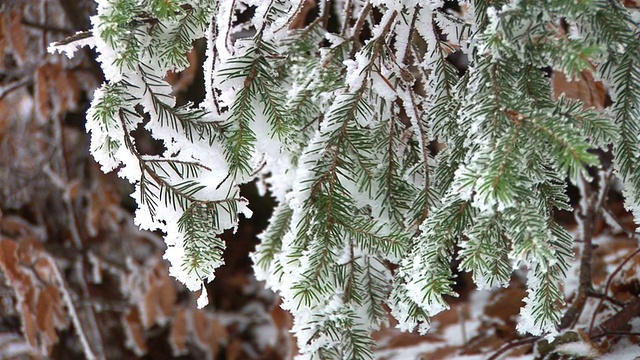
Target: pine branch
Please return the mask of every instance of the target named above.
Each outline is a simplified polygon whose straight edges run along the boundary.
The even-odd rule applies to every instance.
[[[279,204],[274,211],[273,219],[270,223],[267,229],[261,236],[261,243],[257,246],[256,251],[253,255],[253,259],[257,267],[262,269],[263,271],[267,271],[272,265],[277,254],[282,251],[282,239],[289,230],[291,223],[291,218],[293,213],[292,209],[285,204]]]
[[[503,235],[504,231],[500,226],[500,220],[497,215],[493,217],[480,217],[470,230],[466,232],[467,240],[460,243],[461,250],[458,256],[461,260],[460,269],[472,272],[474,281],[479,289],[488,289],[497,286],[503,286],[509,282],[513,265],[509,260],[507,250],[509,246],[507,238]]]
[[[230,198],[218,201],[194,201],[184,211],[177,223],[179,232],[184,234],[184,244],[183,269],[189,274],[194,273],[200,278],[208,278],[213,276],[213,271],[223,263],[223,253],[225,246],[217,234],[223,230],[220,219],[221,214],[228,214],[230,223],[237,223],[238,204],[247,201],[242,198]]]
[[[144,95],[149,95],[153,109],[146,109],[149,111],[153,110],[154,114],[161,127],[167,126],[179,134],[184,134],[187,140],[191,142],[198,140],[206,140],[211,147],[215,142],[217,137],[222,135],[223,130],[221,123],[214,121],[206,121],[202,119],[208,115],[206,111],[192,107],[192,104],[188,103],[182,106],[174,107],[175,98],[170,93],[169,85],[162,79],[150,72],[151,69],[146,65],[141,65],[139,70],[142,75],[142,79],[144,86]]]
[[[457,248],[461,270],[472,271],[475,283],[482,288],[507,284],[514,264],[528,267],[528,293],[518,330],[535,334],[555,334],[563,298],[560,288],[572,255],[573,238],[554,221],[556,209],[570,211],[564,177],[578,183],[588,167],[609,166],[593,150],[613,148],[613,166],[625,186],[625,201],[640,219],[640,125],[640,34],[629,10],[617,2],[537,2],[477,1],[462,16],[437,8],[399,2],[345,1],[343,22],[333,23],[330,2],[320,1],[317,18],[303,29],[287,29],[305,13],[305,3],[276,0],[255,3],[247,13],[261,14],[245,21],[235,19],[248,3],[244,1],[198,1],[120,0],[101,2],[91,30],[107,82],[95,95],[86,125],[92,136],[91,150],[106,172],[121,166],[120,174],[138,186],[133,195],[140,204],[137,219],[142,227],[166,230],[173,273],[191,288],[202,287],[221,263],[225,244],[216,235],[238,223],[238,213],[248,210],[236,187],[258,176],[280,202],[253,258],[258,276],[283,295],[283,306],[292,311],[303,357],[371,359],[371,330],[385,322],[385,299],[401,329],[426,331],[431,317],[449,307],[443,296],[454,296],[452,261]],[[177,106],[165,73],[187,66],[185,55],[207,28],[206,104]],[[613,106],[601,114],[565,97],[556,98],[546,69],[574,76],[586,70],[610,85]],[[581,271],[581,291],[560,325],[571,326],[591,290],[589,274],[590,245],[587,239]],[[140,155],[130,131],[140,128],[164,143],[163,156]],[[466,55],[469,66],[451,62],[454,51]],[[398,265],[392,278],[387,263]],[[215,109],[215,116],[202,109]]]

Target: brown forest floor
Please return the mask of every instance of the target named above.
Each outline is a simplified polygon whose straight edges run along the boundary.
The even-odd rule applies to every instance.
[[[248,254],[257,244],[256,236],[266,225],[274,201],[259,197],[252,185],[242,189],[254,212],[253,218],[242,222],[237,234],[226,234],[226,265],[218,270],[216,280],[208,287],[212,305],[197,311],[193,294],[169,277],[166,263],[162,259],[164,244],[159,234],[138,231],[133,223],[130,185],[113,174],[103,174],[87,152],[89,139],[82,125],[91,92],[103,81],[91,50],[84,50],[73,60],[46,54],[48,44],[88,27],[88,17],[95,5],[90,1],[10,0],[0,3],[0,359],[78,359],[89,353],[103,359],[290,359],[295,353],[295,341],[288,332],[292,318],[278,307],[278,298],[254,279]],[[541,357],[551,349],[562,348],[561,342],[578,344],[594,358],[607,353],[610,359],[633,359],[640,354],[640,259],[637,239],[629,237],[635,228],[631,216],[624,211],[619,194],[613,189],[605,205],[605,218],[596,218],[592,239],[595,247],[592,260],[593,288],[588,292],[581,315],[572,322],[569,333],[546,348],[539,339],[518,335],[515,326],[525,292],[524,272],[516,272],[508,288],[482,292],[475,290],[468,275],[460,273],[457,289],[461,297],[450,300],[452,309],[433,318],[433,330],[426,336],[402,333],[391,326],[374,334],[379,346],[375,353],[379,359],[527,359]],[[556,88],[598,106],[605,107],[605,91],[586,73],[581,82],[568,83],[558,76],[554,81]],[[170,78],[180,96],[203,96],[197,80],[200,57],[196,51],[190,57],[195,66]],[[576,302],[576,292],[579,287],[580,243],[576,243],[577,257],[564,288],[569,305]],[[137,142],[149,152],[157,151],[157,144],[141,135]],[[576,230],[572,214],[558,214],[558,218],[569,230]],[[561,359],[560,355],[545,355],[550,359]]]

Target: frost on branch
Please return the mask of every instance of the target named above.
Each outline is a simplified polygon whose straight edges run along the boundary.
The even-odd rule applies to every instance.
[[[118,168],[120,175],[136,185],[137,223],[142,228],[164,230],[172,274],[194,291],[213,278],[225,246],[217,235],[238,224],[238,214],[251,215],[237,186],[256,179],[279,203],[253,257],[257,276],[282,295],[284,308],[292,312],[301,358],[372,358],[370,332],[387,323],[387,306],[403,330],[428,331],[430,318],[449,307],[443,295],[455,296],[452,260],[459,260],[461,271],[469,271],[479,289],[508,285],[514,269],[526,269],[528,290],[519,331],[554,336],[562,313],[563,295],[560,288],[573,254],[571,236],[555,222],[554,211],[570,209],[564,183],[590,177],[587,168],[602,165],[594,150],[614,145],[616,171],[624,184],[630,208],[640,199],[639,127],[640,79],[638,28],[629,11],[613,2],[459,2],[460,12],[442,2],[400,1],[349,1],[331,5],[322,0],[313,12],[313,1],[170,1],[102,0],[92,21],[94,41],[107,81],[95,94],[86,124],[92,136],[91,151],[105,172]],[[605,115],[563,96],[554,99],[548,68],[570,79],[590,69],[610,85],[615,104]],[[178,105],[165,78],[167,71],[184,70],[193,40],[206,36],[205,101],[200,105]],[[131,132],[142,128],[165,146],[160,155],[142,154]],[[453,62],[452,53],[466,61]]]

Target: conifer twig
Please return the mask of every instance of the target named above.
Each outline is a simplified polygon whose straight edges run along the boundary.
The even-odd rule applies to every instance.
[[[74,42],[86,39],[91,38],[93,35],[92,31],[83,31],[67,37],[52,44],[55,46],[61,46],[68,45]]]

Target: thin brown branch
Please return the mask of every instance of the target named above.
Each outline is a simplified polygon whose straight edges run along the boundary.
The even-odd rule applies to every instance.
[[[82,31],[84,32],[79,32],[73,35],[69,36],[64,39],[54,43],[54,46],[61,46],[70,44],[74,42],[90,38],[94,35],[91,31]]]
[[[608,297],[607,295],[610,287],[613,280],[628,262],[640,253],[640,247],[626,257],[616,268],[610,275],[607,279],[603,293],[604,296]],[[593,329],[593,328],[597,314],[600,312],[602,305],[603,307],[604,298],[601,299],[593,313],[590,324],[589,329],[590,333]]]
[[[637,297],[629,303],[615,315],[605,321],[594,330],[589,332],[590,339],[596,338],[604,336],[607,334],[613,333],[618,331],[628,324],[631,319],[640,315],[640,297]]]
[[[588,292],[587,296],[593,298],[601,299],[601,301],[607,301],[619,307],[621,307],[625,304],[616,299],[604,293],[600,293],[595,291],[592,291]],[[594,316],[598,313],[598,309],[594,312]]]
[[[53,264],[52,268],[55,278],[58,283],[59,289],[67,306],[71,320],[80,339],[86,357],[90,360],[97,359],[98,355],[94,351],[88,338],[82,323],[79,317],[70,293],[63,276],[58,268],[56,262],[49,256],[50,263]],[[104,358],[104,352],[100,352],[101,358]]]
[[[321,16],[319,17],[319,21],[322,22],[322,27],[326,29],[328,24],[328,22],[330,15],[330,9],[329,11],[330,4],[330,0],[319,0],[320,2],[325,4],[324,5],[320,7],[323,9]]]
[[[100,359],[104,359],[104,338],[99,324],[96,315],[94,306],[89,306],[85,312],[84,310],[86,322],[89,322],[88,330],[92,331],[94,339],[99,340],[93,342],[94,347]],[[86,276],[87,272],[84,265],[84,259],[87,255],[83,253],[83,258],[78,260],[78,282],[82,289],[83,299],[91,299],[92,295],[88,285],[88,281]]]
[[[595,228],[601,217],[611,181],[612,170],[608,169],[599,175],[603,177],[600,182],[600,188],[597,193],[586,194],[588,185],[586,179],[581,176],[582,185],[580,188],[582,197],[581,206],[576,215],[581,231],[583,244],[581,256],[578,293],[574,301],[562,318],[560,324],[561,329],[569,328],[575,325],[583,310],[589,293],[593,292],[592,275],[591,271],[593,250],[593,239]]]
[[[347,36],[347,30],[348,30],[352,15],[353,7],[353,2],[352,0],[348,0],[345,4],[345,16],[343,26],[341,32],[342,36],[345,37]]]
[[[607,215],[608,215],[609,219],[614,221],[616,223],[612,225],[614,225],[618,227],[625,235],[631,239],[635,238],[634,229],[629,229],[621,220],[617,215],[613,213],[609,207],[605,207],[604,210]]]
[[[640,336],[640,332],[629,332],[615,331],[611,331],[595,336],[594,336],[589,339],[594,340],[602,337],[615,336],[621,337],[636,336]]]
[[[91,298],[91,294],[87,283],[86,274],[84,270],[84,259],[86,256],[84,245],[75,210],[72,200],[66,193],[62,198],[67,214],[67,218],[69,222],[69,228],[72,240],[78,251],[82,253],[82,258],[79,263],[78,273],[78,282],[82,289],[82,295],[84,299]],[[78,329],[80,338],[87,335],[80,334],[81,331],[90,331],[92,335],[92,340],[93,349],[97,353],[93,356],[100,359],[104,359],[104,338],[97,320],[94,307],[89,307],[85,314],[84,319],[90,324],[81,324],[87,327],[83,330],[82,328]],[[58,117],[53,119],[54,129],[54,137],[56,141],[56,146],[60,163],[58,166],[58,172],[65,186],[70,182],[69,169],[69,162],[65,154],[64,148],[65,140],[62,119]],[[91,358],[91,354],[86,354],[88,358]],[[92,350],[85,347],[85,351]],[[72,302],[67,307],[73,306]],[[61,276],[60,281],[64,281]],[[68,302],[72,301],[69,297]]]
[[[275,30],[274,29],[274,33],[278,32],[284,29],[290,29],[288,30],[298,29],[302,29],[305,24],[305,20],[307,15],[312,8],[316,6],[316,0],[301,0],[298,4],[294,12],[292,12],[287,21]]]
[[[411,44],[413,43],[413,36],[415,29],[415,25],[420,9],[420,5],[417,5],[414,9],[414,11],[411,22],[410,26],[410,30],[408,36],[407,43],[403,57],[399,62],[406,66],[406,62],[409,57],[412,48]]]
[[[526,338],[521,340],[509,342],[503,346],[491,355],[487,360],[497,360],[500,356],[508,351],[513,349],[517,347],[527,345],[533,343],[539,339],[539,337],[529,337],[531,338]]]
[[[33,81],[31,77],[24,77],[19,80],[9,83],[7,85],[0,87],[0,101],[4,98],[10,93],[24,86],[29,85]]]
[[[367,15],[368,15],[372,8],[371,4],[368,2],[367,4],[362,10],[353,28],[353,33],[351,37],[352,40],[357,41],[359,38],[363,28]]]

